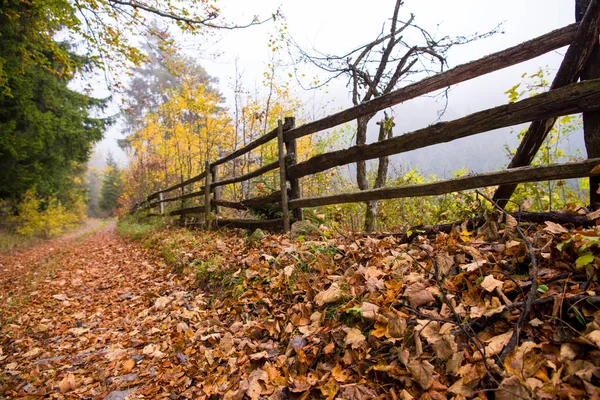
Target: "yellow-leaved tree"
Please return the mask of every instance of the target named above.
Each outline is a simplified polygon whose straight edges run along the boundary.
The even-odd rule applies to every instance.
[[[225,109],[221,105],[223,98],[213,84],[215,80],[209,76],[195,61],[180,55],[172,48],[168,48],[150,62],[150,66],[134,71],[140,79],[133,79],[127,92],[132,97],[128,104],[126,118],[130,133],[121,144],[128,151],[130,162],[124,178],[124,191],[121,202],[126,207],[144,198],[151,193],[178,183],[203,172],[206,159],[211,161],[231,150],[233,130]]]

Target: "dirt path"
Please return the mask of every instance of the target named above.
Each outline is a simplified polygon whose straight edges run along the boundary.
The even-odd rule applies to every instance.
[[[46,260],[51,258],[58,253],[63,251],[74,242],[97,230],[107,226],[115,226],[116,222],[91,218],[89,218],[80,226],[73,231],[54,239],[44,240],[32,246],[17,250],[8,254],[0,254],[0,282],[5,282],[19,276],[28,274],[30,269],[35,268]]]
[[[154,398],[164,381],[186,386],[186,382],[177,382],[192,365],[187,360],[188,356],[177,351],[177,329],[171,330],[198,314],[197,304],[202,300],[185,291],[168,269],[141,247],[116,236],[114,223],[101,230],[79,239],[73,236],[32,248],[1,260],[3,272],[0,281],[0,398],[99,398],[118,399],[133,391],[148,398]]]

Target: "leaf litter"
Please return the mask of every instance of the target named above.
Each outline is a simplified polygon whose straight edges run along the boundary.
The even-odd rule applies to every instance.
[[[241,231],[190,234],[172,230],[154,234],[153,245],[177,242],[175,264],[167,265],[156,252],[121,238],[111,230],[101,231],[51,257],[53,268],[30,268],[31,273],[2,280],[0,379],[0,395],[10,398],[86,398],[303,399],[316,398],[335,399],[558,398],[583,399],[600,397],[600,295],[598,287],[600,228],[572,229],[554,223],[530,227],[525,231],[538,266],[537,286],[530,313],[520,327],[518,321],[533,286],[529,273],[532,260],[525,241],[515,235],[515,220],[501,224],[489,217],[484,231],[420,236],[407,244],[392,236],[382,238],[316,235],[298,243],[283,235],[267,235],[250,247]]]

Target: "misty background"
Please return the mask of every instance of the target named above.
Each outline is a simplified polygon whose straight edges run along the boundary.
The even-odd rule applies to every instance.
[[[209,74],[219,79],[218,87],[226,100],[224,105],[231,110],[233,106],[235,76],[239,75],[246,89],[261,88],[263,73],[273,61],[273,52],[268,46],[269,39],[276,35],[283,25],[298,44],[304,48],[330,54],[342,54],[371,41],[381,32],[393,12],[394,0],[378,0],[368,2],[330,0],[326,2],[311,0],[301,2],[264,0],[260,2],[229,0],[221,5],[222,14],[230,21],[241,23],[250,21],[255,15],[267,16],[279,9],[284,18],[273,23],[198,37],[184,36],[172,31],[186,56],[196,58]],[[488,38],[452,48],[447,57],[448,69],[518,44],[574,22],[574,2],[561,0],[506,0],[502,2],[463,0],[450,2],[439,0],[406,0],[400,12],[404,20],[413,12],[416,17],[415,22],[437,37],[467,35],[490,31],[500,24],[499,33]],[[566,47],[532,60],[450,87],[447,107],[439,92],[417,98],[394,107],[390,111],[396,125],[393,132],[395,136],[431,125],[436,122],[456,119],[481,110],[507,103],[508,97],[504,92],[521,81],[524,73],[530,74],[545,66],[550,73],[550,82],[562,60]],[[509,161],[505,145],[515,148],[518,144],[516,133],[528,125],[523,125],[489,132],[391,157],[390,175],[415,166],[424,175],[432,174],[447,178],[455,170],[466,168],[471,172],[483,172],[503,168]],[[290,78],[291,60],[279,59],[279,75],[288,79],[292,93],[303,100],[304,108],[301,116],[311,121],[351,106],[350,91],[344,78],[339,78],[320,90],[305,91],[294,77]],[[117,123],[110,128],[103,141],[96,146],[96,154],[89,163],[100,169],[108,152],[112,152],[120,165],[126,166],[127,158],[116,142],[124,137],[121,124]],[[584,151],[582,132],[575,132],[563,146],[572,154],[577,149]],[[305,74],[308,80],[315,78],[323,80],[327,77],[322,71],[300,64],[298,74]],[[375,116],[369,126],[368,142],[376,141],[380,116]],[[119,97],[114,99],[113,112],[118,113]],[[98,79],[96,90],[102,95],[102,79]]]

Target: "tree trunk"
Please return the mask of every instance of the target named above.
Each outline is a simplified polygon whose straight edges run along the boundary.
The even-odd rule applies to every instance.
[[[366,203],[365,223],[364,228],[365,232],[372,232],[375,228],[375,224],[378,213],[378,200],[374,200]],[[389,157],[385,156],[379,158],[378,165],[378,169],[375,183],[373,188],[376,189],[384,187],[386,183],[389,165]],[[384,119],[378,123],[380,126],[378,140],[380,142],[393,137],[393,120],[388,117],[386,112]]]
[[[362,145],[366,144],[367,132],[367,126],[370,119],[367,115],[366,117],[361,117],[357,119],[356,145]],[[369,190],[366,168],[366,161],[357,161],[357,180],[358,186],[360,190]]]
[[[600,112],[595,111],[583,113],[584,129],[584,138],[588,158],[593,158],[600,157]],[[580,79],[585,80],[600,78],[600,46],[596,43]],[[593,211],[600,207],[600,176],[594,176],[589,178],[590,194],[590,206]],[[588,7],[590,0],[576,0],[576,20],[580,22]]]

